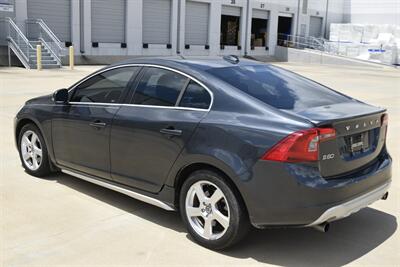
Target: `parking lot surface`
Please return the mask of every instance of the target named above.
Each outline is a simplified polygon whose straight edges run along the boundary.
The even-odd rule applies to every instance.
[[[187,234],[178,214],[157,208],[112,191],[63,174],[52,175],[43,180],[26,175],[21,166],[13,138],[13,117],[21,105],[30,98],[51,93],[56,89],[66,87],[100,67],[81,66],[72,71],[66,69],[58,70],[30,71],[18,68],[0,68],[0,226],[0,266],[58,266],[163,265],[197,266],[202,265],[254,265],[265,264],[289,266],[334,266],[347,264],[376,266],[380,265],[395,266],[400,264],[400,239],[397,220],[400,214],[400,71],[390,68],[359,68],[340,66],[303,65],[283,63],[278,65],[304,75],[339,91],[366,102],[387,108],[389,113],[388,148],[394,159],[393,170],[393,181],[388,201],[380,201],[345,219],[332,223],[330,231],[324,234],[311,229],[280,229],[254,230],[237,246],[225,252],[215,252],[196,245]]]

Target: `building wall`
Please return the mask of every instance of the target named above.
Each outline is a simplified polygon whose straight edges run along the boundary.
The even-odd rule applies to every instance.
[[[91,6],[92,0],[71,0],[71,37],[75,50],[76,56],[84,56],[77,59],[82,60],[93,59],[102,57],[108,59],[113,57],[118,59],[131,56],[170,56],[179,53],[183,55],[210,56],[233,54],[241,56],[246,55],[274,55],[278,36],[278,19],[280,14],[292,14],[292,35],[301,34],[308,35],[309,31],[310,16],[317,16],[323,19],[323,33],[327,35],[327,23],[334,22],[341,22],[343,18],[343,5],[345,0],[235,0],[195,0],[193,1],[209,3],[210,7],[208,38],[209,50],[202,46],[191,45],[189,49],[185,49],[185,20],[186,0],[172,0],[171,17],[171,29],[170,33],[171,46],[169,50],[165,44],[149,44],[147,49],[143,47],[143,34],[142,30],[143,22],[143,0],[126,0],[125,38],[127,47],[123,48],[120,43],[99,43],[97,48],[92,45],[92,29]],[[223,5],[241,7],[239,47],[226,47],[221,50],[220,43],[221,13]],[[252,15],[254,9],[261,9],[269,12],[268,27],[268,49],[250,49],[250,42]],[[16,1],[15,16],[18,24],[22,29],[27,18],[27,0],[0,0],[1,1]],[[306,13],[302,11],[304,1],[308,2]],[[329,9],[328,14],[326,10],[327,5]]]
[[[0,18],[9,17],[14,18],[15,16],[15,9],[16,11],[15,4],[15,0],[0,0]]]
[[[378,0],[380,1],[372,0],[345,0],[344,10],[346,15],[345,22],[356,24],[389,24],[400,25],[400,0]]]

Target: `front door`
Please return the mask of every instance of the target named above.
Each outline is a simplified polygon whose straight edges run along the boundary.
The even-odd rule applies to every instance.
[[[117,182],[154,193],[159,191],[162,187],[170,169],[194,131],[199,122],[207,113],[211,100],[211,96],[202,86],[185,76],[169,70],[153,67],[145,68],[141,79],[138,83],[130,105],[125,105],[116,113],[111,132],[111,166],[112,178]]]
[[[57,164],[100,177],[110,179],[110,155],[109,150],[110,132],[113,118],[120,107],[120,103],[126,94],[126,89],[132,78],[138,71],[139,67],[125,67],[106,71],[96,75],[80,84],[72,90],[69,103],[62,105],[56,105],[52,125],[52,132],[54,152]]]

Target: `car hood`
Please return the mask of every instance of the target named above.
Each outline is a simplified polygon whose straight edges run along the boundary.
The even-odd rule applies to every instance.
[[[47,95],[43,96],[42,96],[31,99],[26,102],[26,105],[39,104],[49,104],[53,103],[52,96],[52,94]]]

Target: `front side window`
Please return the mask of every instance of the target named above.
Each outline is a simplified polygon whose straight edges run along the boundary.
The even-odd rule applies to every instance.
[[[135,91],[132,102],[134,104],[146,105],[163,106],[175,106],[180,93],[184,86],[186,85],[188,78],[175,72],[159,68],[155,68],[147,68]]]
[[[103,72],[85,81],[79,85],[75,88],[74,93],[70,101],[73,102],[80,102],[103,103],[120,103],[122,95],[132,76],[136,74],[140,68],[138,67],[125,67]]]
[[[190,81],[183,95],[179,106],[183,107],[194,108],[204,109],[208,109],[211,102],[211,97],[209,93],[201,86],[197,83],[193,81]]]

